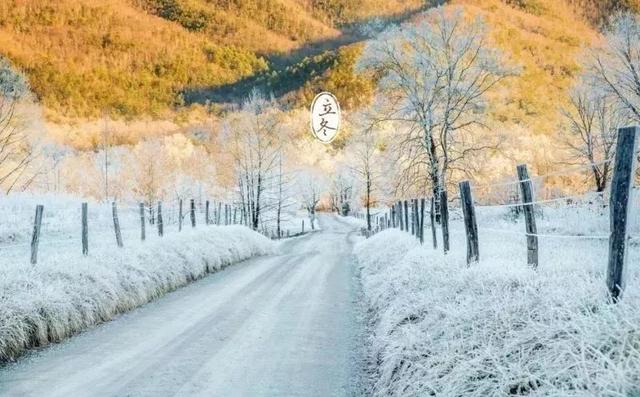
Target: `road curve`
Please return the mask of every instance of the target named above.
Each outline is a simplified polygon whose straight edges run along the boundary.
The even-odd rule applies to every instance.
[[[277,255],[255,259],[232,266],[66,341],[27,355],[16,363],[0,368],[0,396],[349,396],[359,394],[360,364],[359,344],[360,330],[355,302],[357,289],[351,255],[353,227],[335,217],[325,215],[321,219],[322,231],[283,242]]]

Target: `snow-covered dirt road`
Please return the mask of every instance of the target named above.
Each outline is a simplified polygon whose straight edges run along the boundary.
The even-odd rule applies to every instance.
[[[353,226],[331,216],[323,216],[321,220],[323,231],[283,242],[278,255],[251,260],[228,268],[60,344],[27,355],[16,363],[0,368],[0,396],[335,396],[359,395],[360,354],[357,340],[360,332],[355,303],[357,286],[353,276],[352,249]]]

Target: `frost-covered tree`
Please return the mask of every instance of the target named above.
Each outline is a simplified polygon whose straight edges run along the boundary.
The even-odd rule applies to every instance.
[[[7,193],[12,191],[23,177],[34,157],[32,146],[25,135],[16,110],[17,105],[28,95],[29,88],[25,79],[20,73],[16,72],[4,58],[0,57],[0,187]]]
[[[426,173],[435,197],[446,191],[447,176],[456,164],[475,152],[494,147],[496,143],[476,140],[473,136],[474,129],[485,127],[486,94],[503,79],[515,73],[516,69],[503,65],[502,54],[489,43],[485,21],[480,18],[472,18],[465,15],[460,7],[438,7],[424,14],[422,20],[386,30],[376,39],[369,42],[359,63],[360,69],[374,69],[381,75],[378,100],[380,121],[387,121],[402,124],[398,129],[405,132],[398,139],[398,155],[407,157],[402,172],[410,176],[398,180],[414,180],[415,174]]]
[[[622,13],[613,18],[605,34],[605,43],[591,52],[590,74],[597,86],[604,91],[612,96],[631,113],[636,122],[640,122],[640,45],[640,17],[633,13]]]
[[[617,129],[630,122],[628,110],[621,107],[614,98],[581,82],[571,93],[569,105],[562,110],[569,134],[565,141],[573,156],[572,160],[577,163],[589,165],[592,173],[596,191],[601,192],[605,190],[609,179],[612,167],[611,161],[615,153],[615,145],[617,134]]]
[[[339,165],[333,175],[330,186],[330,197],[332,210],[346,216],[351,211],[352,207],[351,201],[355,193],[355,182],[351,170],[343,165]]]
[[[362,186],[363,196],[362,200],[366,211],[367,228],[370,232],[372,228],[371,221],[371,207],[374,203],[374,194],[377,186],[378,172],[377,164],[379,151],[379,143],[376,135],[374,129],[369,122],[361,117],[356,117],[354,124],[355,129],[347,149],[351,159],[350,164],[352,170]]]
[[[299,191],[299,196],[303,206],[307,212],[312,229],[315,229],[316,214],[318,205],[326,188],[326,181],[324,176],[321,171],[312,167],[307,167],[300,171],[297,176],[297,183]]]
[[[261,217],[267,207],[267,190],[270,184],[270,180],[278,167],[283,142],[279,133],[283,122],[283,115],[274,101],[265,97],[255,90],[244,103],[240,112],[231,116],[225,125],[223,137],[226,141],[233,159],[239,197],[247,222],[254,230],[258,230],[261,222]]]

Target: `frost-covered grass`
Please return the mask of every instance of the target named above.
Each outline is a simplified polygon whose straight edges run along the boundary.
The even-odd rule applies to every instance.
[[[242,226],[200,226],[194,230],[187,226],[182,233],[172,233],[161,239],[156,236],[143,243],[130,244],[118,250],[111,238],[107,241],[93,241],[88,258],[81,255],[79,246],[71,248],[63,246],[44,252],[36,266],[30,265],[26,256],[4,256],[0,261],[0,361],[13,359],[29,348],[61,340],[98,323],[109,320],[118,314],[134,308],[205,275],[217,271],[230,264],[255,256],[272,252],[274,244],[265,237]]]
[[[460,221],[454,220],[450,255],[432,249],[429,232],[424,247],[409,235],[394,229],[384,231],[356,245],[366,303],[373,315],[370,342],[372,363],[371,376],[375,395],[416,396],[493,396],[516,395],[547,396],[625,396],[640,395],[640,270],[640,253],[637,245],[631,246],[626,290],[621,303],[609,304],[604,281],[607,257],[607,241],[540,239],[540,267],[536,272],[526,265],[525,236],[480,232],[480,263],[467,268],[465,260],[466,249]],[[545,231],[572,234],[606,232],[607,224],[588,208],[547,210],[547,221],[541,221]],[[492,225],[505,215],[479,214],[480,223],[510,231],[520,230],[523,225],[505,220],[504,224]]]

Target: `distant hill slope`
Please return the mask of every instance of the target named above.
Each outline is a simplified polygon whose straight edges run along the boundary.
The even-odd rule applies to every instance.
[[[183,91],[193,88],[221,86],[269,69],[269,63],[266,57],[300,49],[309,43],[337,39],[341,34],[339,27],[374,16],[386,16],[415,9],[423,3],[419,0],[393,0],[382,2],[375,0],[101,0],[5,0],[0,3],[0,54],[7,57],[27,75],[34,91],[51,114],[68,118],[99,116],[104,108],[116,116],[133,117],[145,114],[161,116],[173,107],[183,103]]]

